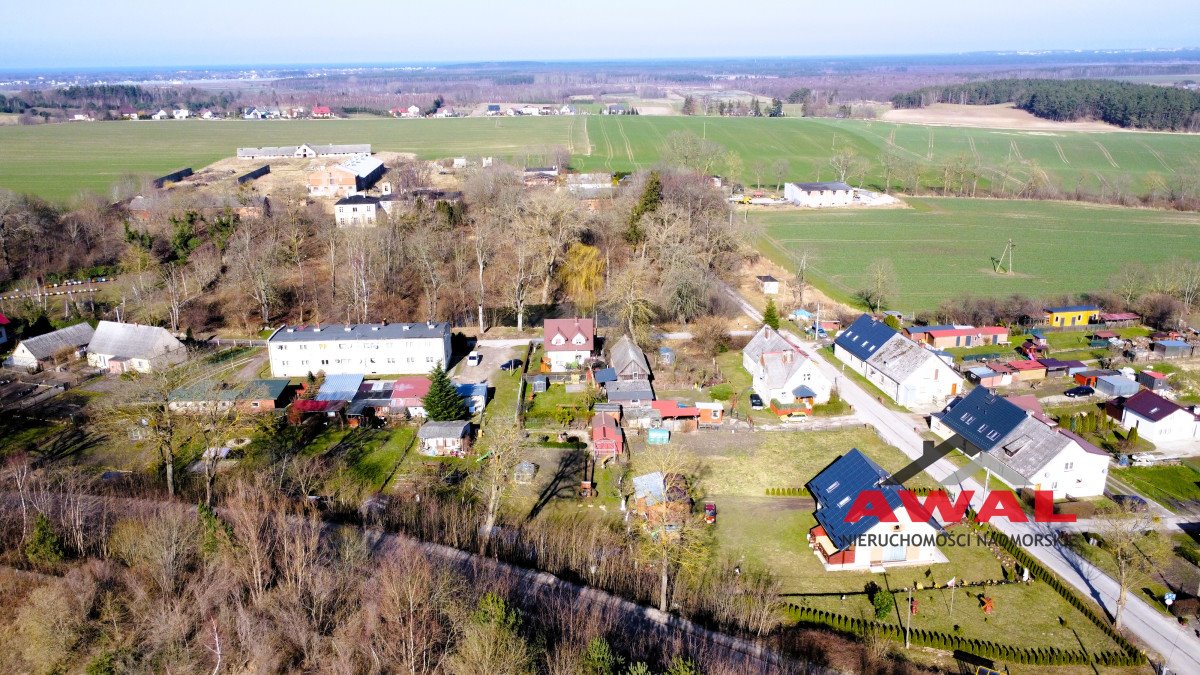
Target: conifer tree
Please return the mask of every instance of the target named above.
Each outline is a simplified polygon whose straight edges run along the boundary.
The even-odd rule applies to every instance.
[[[765,309],[763,313],[763,324],[770,327],[774,330],[778,330],[780,325],[780,319],[777,308],[772,298],[769,298]]]
[[[427,419],[431,421],[442,421],[465,420],[469,418],[469,411],[464,399],[458,392],[443,368],[439,364],[432,372],[430,376],[431,383],[429,391],[422,399]]]

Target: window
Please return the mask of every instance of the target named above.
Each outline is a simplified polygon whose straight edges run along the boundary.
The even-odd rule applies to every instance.
[[[838,503],[839,508],[843,507],[848,504],[851,500],[850,496],[844,496]]]
[[[582,334],[578,334],[572,340],[573,344],[578,345],[582,345],[586,342],[586,338]]]
[[[1073,462],[1067,462],[1064,467],[1064,471],[1069,471],[1073,470]]]
[[[827,489],[827,491],[832,492],[837,489],[840,485],[840,481],[835,481],[829,485]]]

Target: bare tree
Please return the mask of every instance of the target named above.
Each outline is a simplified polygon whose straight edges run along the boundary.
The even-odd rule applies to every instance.
[[[1147,270],[1143,264],[1136,262],[1122,264],[1110,280],[1109,287],[1113,289],[1126,304],[1131,304],[1146,291]]]
[[[524,433],[514,420],[505,417],[495,419],[488,425],[486,434],[482,440],[480,450],[486,453],[486,462],[474,477],[475,487],[485,505],[484,520],[481,530],[479,549],[481,555],[487,555],[493,531],[505,496],[512,482],[514,470],[518,462],[525,442]]]
[[[860,297],[874,313],[880,311],[887,306],[888,299],[894,294],[897,282],[894,266],[890,259],[878,258],[873,261],[867,270],[866,284],[859,293]]]
[[[1113,557],[1115,576],[1119,589],[1114,616],[1114,627],[1121,628],[1129,590],[1133,584],[1139,583],[1162,567],[1170,557],[1170,549],[1154,528],[1153,517],[1144,506],[1128,503],[1122,506],[1111,507],[1098,513],[1095,519],[1095,531],[1101,537],[1103,549]]]
[[[776,184],[776,190],[782,192],[784,182],[790,170],[790,163],[785,159],[780,158],[775,160],[772,164],[771,171]]]

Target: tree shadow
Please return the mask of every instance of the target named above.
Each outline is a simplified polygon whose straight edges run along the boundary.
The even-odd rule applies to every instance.
[[[575,496],[580,481],[584,480],[588,461],[588,454],[586,450],[572,450],[564,453],[560,458],[559,463],[550,481],[539,494],[538,498],[528,515],[527,520],[533,520],[554,498],[567,498]]]

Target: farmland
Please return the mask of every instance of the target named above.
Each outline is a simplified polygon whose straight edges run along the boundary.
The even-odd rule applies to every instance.
[[[891,305],[905,311],[934,308],[949,295],[970,293],[980,296],[1004,296],[1015,293],[1042,296],[1100,289],[1121,262],[1135,260],[1150,263],[1200,255],[1200,214],[1039,201],[920,198],[907,200],[913,208],[874,210],[757,211],[749,214],[763,229],[759,248],[775,262],[790,268],[791,255],[808,248],[817,256],[811,271],[817,285],[835,298],[848,300],[865,285],[867,268],[875,258],[891,259],[899,281]],[[990,258],[999,255],[1010,237],[1017,243],[1015,275],[994,274]]]
[[[425,120],[363,119],[339,120],[105,122],[31,126],[0,126],[0,187],[35,193],[51,199],[64,199],[84,189],[102,192],[126,174],[157,175],[185,166],[199,167],[231,155],[236,146],[330,142],[370,142],[379,150],[411,152],[425,158],[490,155],[520,162],[544,158],[554,147],[566,147],[574,153],[573,166],[582,170],[630,171],[655,165],[661,159],[663,142],[671,132],[686,131],[709,138],[737,154],[741,161],[741,180],[754,181],[756,164],[787,160],[787,180],[834,179],[829,157],[847,147],[871,162],[865,185],[882,185],[881,156],[889,147],[898,158],[928,169],[926,181],[936,181],[934,166],[960,156],[978,164],[983,176],[980,188],[1004,182],[1012,189],[1025,180],[1033,162],[1061,189],[1099,192],[1101,182],[1138,192],[1157,181],[1171,182],[1200,152],[1200,136],[1156,133],[1011,130],[928,126],[871,121],[804,118],[743,118],[591,115],[586,117],[429,119]]]

